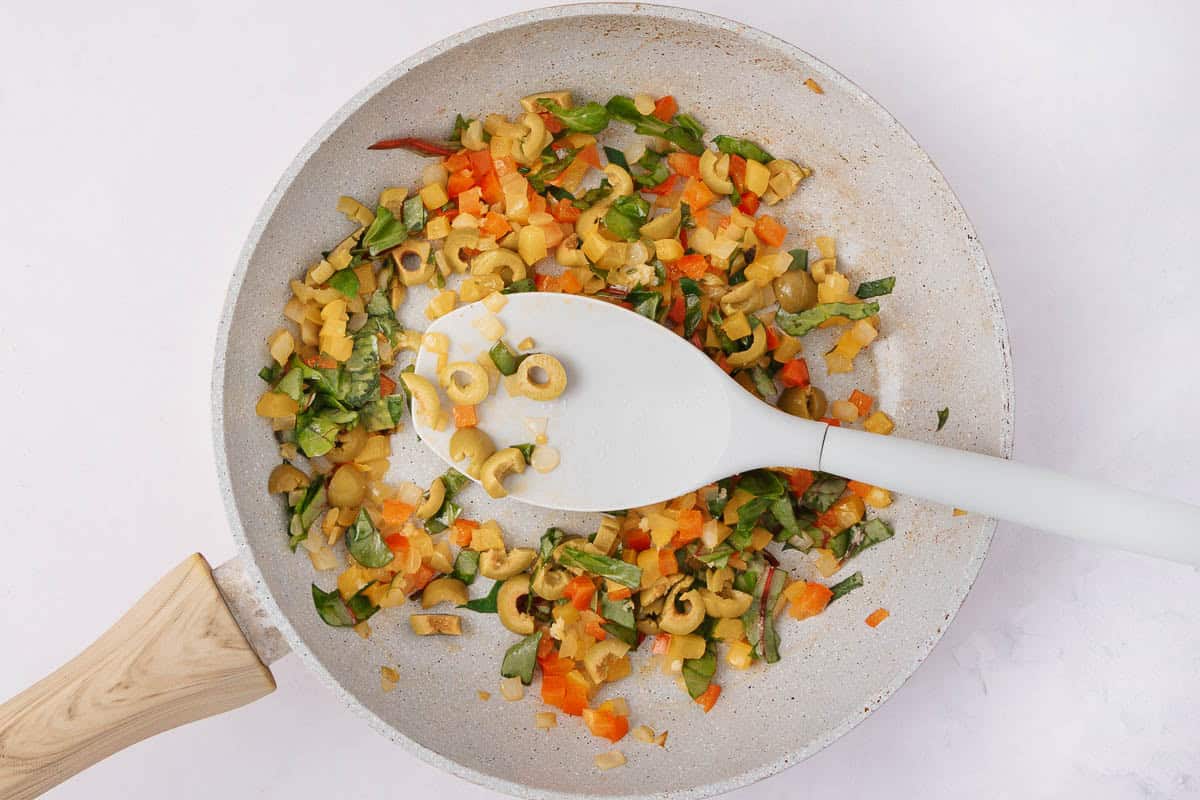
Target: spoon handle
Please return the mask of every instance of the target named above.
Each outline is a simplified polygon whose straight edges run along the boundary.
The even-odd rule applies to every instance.
[[[1070,476],[1046,469],[979,454],[832,426],[827,430],[820,461],[821,470],[998,518],[1100,544],[1194,565],[1200,567],[1200,507]]]

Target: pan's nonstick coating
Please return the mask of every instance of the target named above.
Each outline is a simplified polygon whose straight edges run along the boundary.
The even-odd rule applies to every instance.
[[[812,167],[814,175],[778,212],[793,231],[836,236],[842,268],[855,280],[897,275],[896,292],[884,299],[883,334],[851,376],[815,377],[835,398],[861,387],[896,419],[898,435],[1007,456],[1012,437],[1012,382],[1003,316],[982,249],[960,205],[936,168],[902,127],[851,82],[803,51],[745,26],[694,12],[649,6],[582,5],[541,10],[488,23],[435,45],[402,63],[350,102],[318,133],[285,174],[252,231],[233,282],[218,347],[214,399],[218,462],[234,531],[291,646],[357,711],[407,749],[470,780],[523,796],[603,795],[699,797],[734,788],[801,761],[863,720],[913,672],[946,628],[976,576],[994,528],[992,521],[902,497],[882,515],[895,525],[897,537],[855,559],[867,585],[813,620],[782,623],[783,659],[771,667],[737,672],[722,666],[723,697],[708,716],[666,677],[646,669],[606,691],[628,698],[635,723],[671,731],[666,751],[628,739],[620,744],[629,764],[601,774],[591,759],[609,747],[569,719],[550,732],[534,731],[535,698],[506,704],[496,692],[500,656],[513,638],[493,617],[467,615],[464,637],[417,639],[408,632],[407,611],[386,611],[373,618],[370,641],[324,625],[313,611],[309,583],[332,587],[336,573],[315,574],[306,556],[287,550],[283,505],[265,492],[268,473],[279,459],[268,424],[254,415],[267,336],[280,325],[289,282],[348,231],[334,204],[341,193],[371,201],[386,185],[412,185],[425,161],[406,152],[369,152],[366,145],[382,137],[408,134],[445,135],[456,113],[513,112],[519,97],[539,89],[566,88],[601,103],[614,93],[672,94],[714,134],[751,135],[773,152]],[[474,519],[497,518],[511,543],[528,544],[552,523],[583,534],[594,530],[595,519],[490,500],[475,486],[464,497]],[[395,436],[392,477],[426,483],[444,468],[408,431]],[[394,693],[380,691],[379,666],[397,665],[401,678]],[[872,630],[862,620],[879,605],[892,611],[886,623]],[[423,299],[407,306],[405,323],[421,329]],[[805,338],[809,355],[825,351],[829,331]],[[951,423],[935,437],[936,409],[952,406]],[[825,88],[820,96],[803,84],[809,77]],[[494,692],[489,703],[476,699],[477,688]]]

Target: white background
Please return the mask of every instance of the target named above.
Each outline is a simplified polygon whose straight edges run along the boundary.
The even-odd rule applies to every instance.
[[[4,283],[0,312],[3,549],[0,553],[0,696],[10,696],[75,654],[161,574],[194,549],[218,563],[233,553],[211,464],[208,373],[216,324],[241,241],[278,175],[328,114],[395,61],[465,26],[530,6],[521,2],[336,3],[293,0],[126,4],[80,1],[0,4],[0,230]],[[1189,3],[725,2],[697,5],[788,38],[844,72],[889,108],[928,150],[959,194],[987,249],[1006,308],[1016,358],[1017,458],[1200,502],[1200,383],[1195,285],[1200,267],[1200,148],[1198,6]],[[1175,798],[1200,795],[1200,634],[1197,624],[1200,575],[1192,568],[1082,546],[1002,524],[979,580],[942,644],[900,692],[855,731],[803,765],[736,794],[741,798],[836,796]],[[54,797],[239,797],[491,796],[411,758],[343,709],[293,657],[275,665],[280,690],[256,705],[139,744],[57,789]]]

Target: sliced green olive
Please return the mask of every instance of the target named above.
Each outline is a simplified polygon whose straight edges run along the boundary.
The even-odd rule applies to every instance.
[[[780,394],[777,404],[779,408],[787,413],[807,419],[818,419],[824,416],[827,408],[827,399],[825,394],[821,389],[811,386],[805,387],[789,387]]]
[[[599,684],[605,681],[613,663],[624,657],[630,648],[628,644],[614,637],[598,641],[589,648],[583,658],[583,665],[588,675],[594,683]]]
[[[537,570],[532,580],[531,585],[533,592],[544,599],[554,601],[562,598],[565,594],[565,589],[571,578],[571,574],[564,569],[549,567],[544,567]]]
[[[699,591],[705,611],[708,615],[718,619],[725,619],[739,617],[747,611],[753,599],[752,595],[732,589],[727,597],[705,589]]]
[[[693,589],[680,594],[680,587],[676,586],[668,596],[659,623],[660,628],[667,633],[679,635],[689,634],[701,625],[706,615],[706,610],[700,591]],[[678,607],[683,604],[683,611]]]
[[[520,574],[503,581],[496,597],[497,612],[501,622],[506,628],[515,633],[526,636],[533,633],[535,626],[535,622],[532,616],[519,610],[518,605],[519,601],[529,593],[530,583],[528,574]]]
[[[510,551],[506,554],[498,550],[488,550],[481,554],[479,565],[479,572],[485,577],[495,580],[506,580],[527,569],[534,561],[536,554],[534,550],[526,548],[518,548]]]

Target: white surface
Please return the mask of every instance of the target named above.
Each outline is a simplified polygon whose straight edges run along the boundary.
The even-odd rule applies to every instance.
[[[466,25],[528,6],[513,2],[379,5],[215,0],[201,4],[7,3],[0,7],[0,231],[7,290],[0,318],[0,368],[6,456],[0,495],[8,529],[0,577],[4,605],[0,695],[13,694],[77,652],[165,570],[196,548],[218,562],[232,553],[211,464],[207,389],[212,342],[229,272],[256,209],[304,140],[349,96],[399,58]],[[1037,11],[993,3],[698,3],[698,7],[777,32],[844,71],[899,117],[947,173],[987,247],[1008,314],[1016,362],[1018,459],[1200,502],[1199,372],[1182,365],[1195,363],[1196,187],[1200,182],[1200,115],[1194,102],[1200,10],[1193,4],[1039,3]],[[909,683],[857,730],[803,765],[736,794],[741,798],[836,796],[1175,798],[1200,795],[1199,576],[1192,568],[1087,547],[1002,524],[975,589],[943,642]],[[389,793],[475,799],[489,794],[416,762],[342,710],[292,658],[275,666],[280,690],[258,704],[140,744],[55,790],[53,797],[358,797]]]

